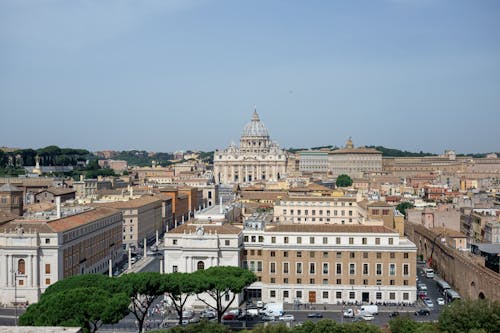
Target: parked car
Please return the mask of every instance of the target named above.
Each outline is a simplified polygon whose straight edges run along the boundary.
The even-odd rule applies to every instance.
[[[394,311],[390,313],[389,312],[389,317],[391,317],[391,318],[399,316],[399,312],[398,311]]]
[[[290,314],[286,314],[284,315],[279,317],[278,320],[281,321],[294,321],[295,319],[294,320],[294,315]]]
[[[216,313],[214,311],[210,310],[206,310],[201,313],[200,317],[203,318],[211,319],[216,317]]]
[[[309,318],[323,318],[323,314],[318,312],[314,313],[310,313],[306,316]]]
[[[223,315],[222,320],[228,321],[235,320],[236,320],[237,315],[233,313],[225,313],[227,314]]]
[[[424,303],[427,307],[432,308],[434,307],[434,305],[431,299],[429,298],[425,298],[424,301]]]
[[[445,300],[442,298],[437,298],[436,301],[438,305],[445,305]]]
[[[262,321],[275,321],[275,317],[270,315],[262,315],[261,318]]]
[[[415,310],[415,315],[420,316],[426,316],[430,315],[430,310],[428,309],[420,309],[416,311]]]
[[[262,308],[264,306],[264,302],[259,300],[259,301],[256,302],[256,306],[259,308]]]

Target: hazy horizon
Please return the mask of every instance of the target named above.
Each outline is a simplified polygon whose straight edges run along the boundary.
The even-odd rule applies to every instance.
[[[342,147],[350,136],[356,146],[372,145],[417,152],[421,151],[439,154],[448,149],[461,153],[484,153],[500,151],[498,126],[500,117],[500,2],[491,0],[477,2],[465,0],[396,0],[316,1],[143,0],[74,0],[0,0],[0,146],[34,148],[52,145],[91,150],[142,150],[160,152],[225,149],[232,141],[238,142],[243,128],[256,108],[272,139],[285,148],[304,148],[329,145]]]

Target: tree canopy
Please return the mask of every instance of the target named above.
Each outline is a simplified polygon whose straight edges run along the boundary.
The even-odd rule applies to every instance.
[[[412,203],[408,202],[402,202],[396,206],[396,209],[402,214],[406,217],[406,213],[407,209],[410,209],[414,207],[414,205]]]
[[[439,319],[439,326],[442,332],[452,333],[467,332],[471,331],[472,329],[479,330],[483,329],[485,332],[492,333],[496,333],[500,332],[500,301],[482,300],[470,301],[458,300],[453,302],[441,312]]]
[[[177,272],[178,273],[173,273],[162,276],[162,289],[172,302],[173,305],[178,315],[179,319],[179,324],[182,324],[183,310],[188,297],[196,293],[201,291],[202,285],[196,275],[187,273],[183,273]]]
[[[336,180],[336,186],[339,187],[348,187],[352,185],[352,180],[349,176],[345,174],[342,174],[338,176]]]

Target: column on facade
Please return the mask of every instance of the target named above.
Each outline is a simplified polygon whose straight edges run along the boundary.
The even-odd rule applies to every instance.
[[[9,271],[10,273],[9,264],[9,256],[8,254],[5,256],[4,279],[5,286],[9,286]]]
[[[28,284],[31,288],[33,285],[33,255],[29,255],[29,258],[27,268],[27,273],[29,278],[28,279]]]
[[[14,268],[13,261],[14,259],[12,255],[8,255],[8,265],[7,269],[8,277],[8,286],[14,286],[13,281],[13,276],[15,271]]]
[[[267,163],[266,162],[265,168],[265,172],[266,180],[269,180],[270,178],[269,171],[269,167]]]
[[[271,166],[272,179],[277,180],[277,177],[276,166],[274,165]]]
[[[249,165],[245,164],[245,173],[243,182],[247,182],[248,180],[248,166]]]
[[[224,183],[227,183],[228,177],[228,169],[227,162],[226,164],[225,162],[223,175],[224,179]]]
[[[190,273],[190,271],[188,271],[188,266],[189,258],[187,255],[185,258],[185,272]]]
[[[238,182],[242,182],[243,180],[243,169],[242,165],[239,165],[238,168]]]

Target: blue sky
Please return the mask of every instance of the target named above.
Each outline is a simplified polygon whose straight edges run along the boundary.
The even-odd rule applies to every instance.
[[[379,145],[415,151],[441,152],[448,148],[464,153],[500,151],[500,2],[495,0],[460,0],[246,1],[136,0],[0,0],[0,145],[36,148],[54,144],[64,147],[125,150],[170,151],[192,149],[208,150],[225,148],[231,141],[237,141],[255,106],[273,139],[284,147],[341,146],[351,135],[355,145]]]

